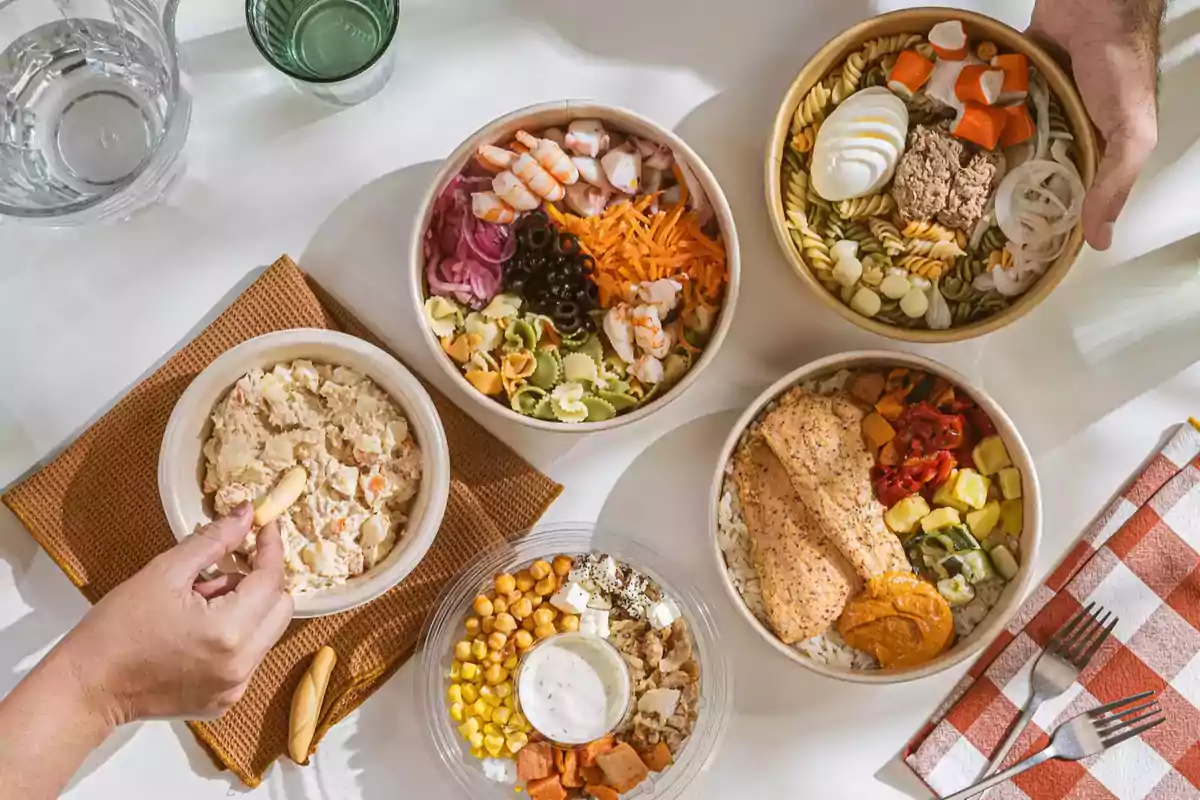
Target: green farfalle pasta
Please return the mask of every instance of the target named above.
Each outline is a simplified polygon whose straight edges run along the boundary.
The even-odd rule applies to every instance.
[[[509,324],[504,333],[505,342],[504,347],[505,351],[524,350],[532,350],[536,347],[539,336],[531,323],[522,319],[513,319]]]
[[[540,402],[547,397],[546,391],[533,385],[526,384],[509,397],[510,407],[517,412],[527,416],[532,416]]]
[[[539,400],[533,411],[532,416],[538,419],[550,421],[556,420],[551,407],[551,400],[548,394]]]
[[[617,410],[613,405],[597,395],[585,395],[581,401],[588,409],[586,420],[588,422],[598,422],[608,420],[613,418],[617,415]]]
[[[535,351],[535,360],[536,364],[534,372],[528,377],[528,383],[547,392],[562,380],[562,369],[561,356],[557,348],[546,348]]]
[[[628,393],[628,383],[620,391],[610,387],[609,389],[596,391],[595,396],[605,401],[613,407],[616,412],[620,412],[634,407],[638,405],[638,399]]]

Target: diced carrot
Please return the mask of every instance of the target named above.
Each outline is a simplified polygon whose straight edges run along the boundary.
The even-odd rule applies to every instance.
[[[638,754],[628,743],[621,742],[611,752],[597,755],[597,763],[605,774],[605,782],[619,793],[629,792],[648,778],[649,770]]]
[[[530,800],[567,800],[568,794],[564,788],[559,776],[555,775],[550,777],[528,781],[526,787]]]
[[[1022,101],[1028,96],[1029,70],[1028,58],[1023,54],[1015,53],[997,55],[991,59],[991,66],[1003,70],[1005,77],[999,102],[1007,104]]]
[[[565,751],[562,773],[562,782],[565,787],[572,788],[579,788],[584,785],[584,781],[581,771],[581,766],[578,752],[574,750]]]
[[[1005,74],[1002,70],[983,65],[970,64],[964,67],[960,72],[955,85],[955,94],[959,101],[966,102],[971,101],[986,105],[994,105],[1000,97],[1005,80]]]
[[[1036,125],[1025,103],[1022,102],[1016,105],[1003,107],[1008,118],[999,142],[1002,147],[1009,147],[1024,142],[1036,135]]]
[[[652,750],[640,752],[640,756],[650,771],[655,772],[662,772],[673,763],[673,757],[669,748],[665,743],[660,741]]]
[[[952,61],[960,61],[966,58],[968,51],[968,39],[961,20],[948,20],[935,25],[930,31],[928,39],[940,59]]]
[[[581,749],[580,759],[583,766],[587,767],[596,765],[596,755],[609,752],[615,747],[614,738],[610,735],[590,742]]]
[[[951,128],[951,134],[974,143],[988,150],[994,150],[998,144],[1008,118],[1007,114],[1000,108],[968,102],[964,104]]]
[[[888,79],[888,88],[903,97],[910,98],[927,82],[934,69],[934,63],[915,51],[907,50],[899,54]]]
[[[620,800],[619,793],[610,787],[599,784],[589,784],[584,787],[584,792],[597,800]]]
[[[554,763],[550,744],[543,742],[528,744],[519,751],[516,758],[518,778],[527,782],[546,778],[554,774]]]

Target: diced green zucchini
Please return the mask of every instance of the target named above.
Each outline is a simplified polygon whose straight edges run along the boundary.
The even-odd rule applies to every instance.
[[[1005,545],[1000,545],[992,549],[990,556],[997,572],[1006,580],[1012,580],[1019,570],[1019,566],[1015,558]]]
[[[937,581],[937,588],[939,592],[951,606],[960,606],[968,604],[974,599],[975,593],[973,588],[967,581],[964,575],[963,574]]]
[[[931,510],[923,496],[915,494],[897,502],[894,506],[885,513],[885,523],[890,530],[898,534],[907,534],[913,532],[922,518],[929,514]]]
[[[990,481],[972,469],[961,469],[959,473],[951,494],[961,505],[975,509],[981,509],[986,503]]]
[[[1002,439],[997,434],[985,438],[975,447],[972,454],[975,465],[979,472],[988,476],[995,474],[1005,467],[1011,466],[1012,462]]]
[[[939,529],[931,538],[940,540],[949,552],[962,553],[980,548],[979,543],[966,526],[960,524]]]
[[[958,525],[961,521],[959,511],[951,507],[943,507],[933,511],[921,519],[921,526],[923,531],[928,533],[950,525]]]
[[[1009,500],[1021,499],[1022,495],[1022,478],[1020,470],[1014,467],[1007,467],[1000,470],[998,474],[998,480],[1004,499]]]
[[[950,555],[933,564],[931,569],[939,579],[953,577],[963,573],[966,567],[964,559],[958,555]]]
[[[1023,500],[1005,500],[1000,503],[1000,527],[1005,534],[1019,536],[1023,526]]]
[[[938,487],[933,496],[932,501],[934,506],[953,508],[962,514],[968,511],[969,507],[955,496],[954,491],[959,475],[959,470],[954,470],[944,483]]]
[[[969,512],[966,516],[966,522],[977,539],[983,540],[989,536],[999,521],[1001,514],[1001,504],[996,501],[990,501],[984,505],[982,509]]]
[[[977,550],[966,553],[962,556],[964,563],[963,573],[969,582],[974,585],[995,577],[996,571],[987,553],[982,550]]]

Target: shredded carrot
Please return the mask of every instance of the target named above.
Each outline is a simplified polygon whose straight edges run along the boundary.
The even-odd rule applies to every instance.
[[[686,210],[686,188],[684,201],[669,209],[650,213],[649,208],[658,195],[648,195],[633,201],[612,205],[599,215],[585,218],[561,212],[551,204],[546,204],[546,210],[558,225],[578,238],[582,249],[596,261],[596,268],[593,276],[599,290],[601,305],[605,307],[627,295],[631,284],[669,278],[683,283],[684,308],[702,304],[719,304],[727,276],[727,259],[723,243],[702,232],[695,214]]]

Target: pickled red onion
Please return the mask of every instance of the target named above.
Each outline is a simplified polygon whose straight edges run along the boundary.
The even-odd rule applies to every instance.
[[[476,309],[481,308],[499,291],[502,275],[502,263],[510,258],[515,250],[516,240],[510,227],[476,220],[470,210],[470,189],[477,183],[487,183],[486,179],[455,176],[435,202],[429,225],[424,235],[423,249],[426,260],[426,279],[430,290],[434,295],[452,296],[460,302]]]

